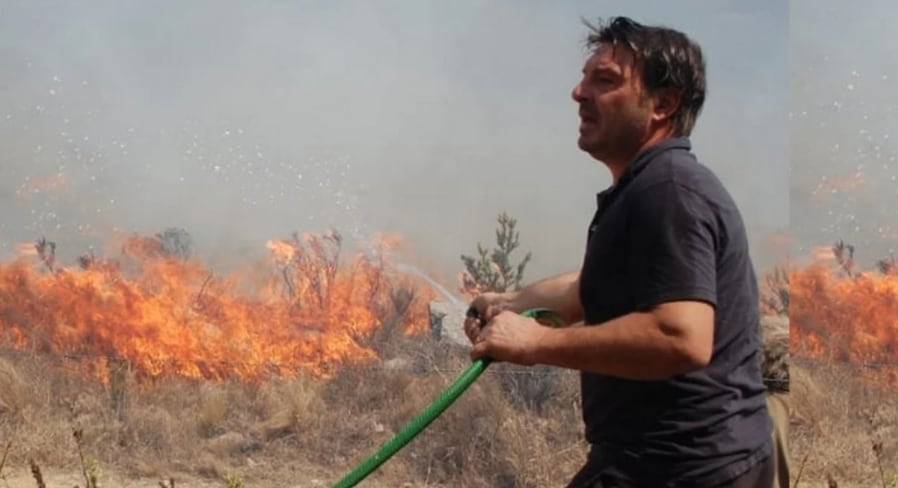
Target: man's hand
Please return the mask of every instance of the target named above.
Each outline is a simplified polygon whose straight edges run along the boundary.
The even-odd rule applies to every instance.
[[[579,291],[579,270],[550,277],[531,284],[521,289],[502,293],[489,292],[481,294],[472,301],[464,326],[465,333],[472,343],[480,333],[483,326],[504,310],[519,313],[532,308],[548,308],[559,314],[567,324],[572,324],[583,320],[583,308],[580,302]]]
[[[476,297],[472,302],[468,311],[464,324],[464,330],[472,345],[482,330],[483,326],[503,311],[512,310],[509,294],[505,293],[486,292]]]
[[[471,352],[471,359],[475,360],[482,357],[488,357],[494,360],[529,366],[535,364],[533,358],[543,337],[552,328],[541,325],[535,320],[510,311],[503,311],[493,317],[472,340],[474,346]]]

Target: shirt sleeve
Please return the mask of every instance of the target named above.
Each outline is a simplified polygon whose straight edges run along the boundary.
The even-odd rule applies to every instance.
[[[646,310],[665,302],[681,300],[695,300],[707,302],[713,306],[717,305],[716,287],[717,273],[718,221],[710,203],[696,192],[673,181],[667,181],[655,184],[632,196],[630,220],[630,243],[633,247],[628,268],[634,281],[635,303],[638,310]]]

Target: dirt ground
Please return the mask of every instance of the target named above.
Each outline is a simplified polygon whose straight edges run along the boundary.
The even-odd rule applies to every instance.
[[[329,488],[347,473],[314,472],[314,468],[308,472],[296,476],[294,480],[278,479],[266,479],[263,472],[257,477],[243,480],[243,487],[248,488]],[[157,477],[146,477],[132,476],[116,471],[104,471],[98,481],[98,488],[160,488],[163,481],[166,488],[171,487],[168,480]],[[42,469],[42,477],[47,488],[84,488],[85,478],[75,469],[64,470]],[[36,488],[37,484],[28,466],[11,467],[7,466],[0,477],[0,488]],[[212,480],[187,474],[178,474],[173,476],[175,488],[227,488],[227,483],[223,480]],[[417,485],[410,483],[398,485],[379,482],[376,472],[359,484],[368,488],[410,488]],[[443,488],[438,485],[427,485],[433,488]]]
[[[134,479],[114,472],[104,474],[97,484],[101,487],[139,488],[160,488],[161,479],[156,478]],[[67,470],[63,473],[52,470],[44,470],[42,476],[47,488],[77,487],[81,488],[85,487],[85,478],[74,470]],[[28,467],[20,467],[4,470],[4,475],[0,484],[4,488],[22,488],[37,487],[36,481]],[[175,477],[175,487],[219,488],[225,486],[225,482],[204,480],[193,478]],[[317,486],[313,484],[300,484],[295,486]]]

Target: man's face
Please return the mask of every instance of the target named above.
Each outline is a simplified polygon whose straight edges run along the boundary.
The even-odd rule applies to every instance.
[[[641,145],[648,132],[652,114],[652,103],[644,93],[633,53],[627,47],[604,44],[586,62],[583,71],[583,78],[573,90],[572,97],[579,106],[580,123],[578,145],[583,150],[599,160],[607,161],[630,157],[632,152]]]

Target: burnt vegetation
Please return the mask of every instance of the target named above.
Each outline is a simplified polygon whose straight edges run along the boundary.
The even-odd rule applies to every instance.
[[[418,282],[396,278],[382,254],[372,253],[363,260],[364,281],[358,281],[356,299],[364,300],[381,325],[372,331],[356,331],[354,339],[375,353],[374,360],[328,365],[329,375],[273,369],[264,381],[248,382],[234,376],[205,380],[163,376],[147,381],[126,361],[107,361],[105,381],[82,373],[97,370],[84,355],[47,354],[38,348],[21,348],[11,342],[7,327],[10,319],[23,317],[10,302],[5,303],[0,346],[0,439],[11,439],[0,457],[0,480],[21,471],[39,486],[61,472],[76,476],[67,486],[114,486],[115,474],[152,480],[161,487],[188,486],[200,479],[229,486],[264,486],[289,480],[318,480],[325,487],[368,457],[434,400],[470,363],[467,348],[441,342],[412,322],[426,320],[427,289]],[[578,468],[587,451],[581,433],[577,374],[553,368],[527,368],[498,364],[488,370],[450,409],[366,481],[373,486],[401,485],[534,487],[555,485]],[[344,299],[335,290],[344,266],[342,237],[334,231],[320,234],[294,235],[283,241],[293,251],[268,270],[278,284],[282,299],[297,309],[316,310]],[[777,384],[791,382],[797,438],[796,462],[811,450],[855,439],[835,427],[835,419],[857,402],[876,405],[873,397],[813,396],[829,380],[822,369],[812,387],[806,369],[789,372],[788,347],[765,356],[765,369]],[[876,422],[862,447],[848,447],[851,458],[833,453],[832,458],[846,466],[837,472],[818,454],[805,458],[801,480],[819,480],[831,471],[836,479],[872,479],[889,481],[898,452],[886,424],[895,415],[880,398],[880,408],[868,407],[864,418]],[[530,254],[516,261],[511,254],[521,247],[515,220],[504,214],[499,217],[494,250],[478,245],[477,257],[461,260],[470,279],[462,285],[464,289],[501,291],[521,286]],[[195,259],[192,241],[184,230],[170,229],[151,236],[134,239],[123,250],[122,262],[143,252],[180,262]],[[767,314],[787,316],[791,308],[790,273],[779,267],[762,278],[762,306]],[[215,311],[220,279],[209,276],[192,291],[197,307]],[[36,243],[37,261],[44,271],[61,272],[54,243],[43,239]],[[77,267],[112,266],[113,260],[91,256]],[[766,337],[788,338],[787,331],[765,332]],[[869,470],[859,468],[863,452],[871,461]],[[841,245],[844,261],[853,257],[850,247]],[[227,360],[238,364],[249,359],[235,354]]]

